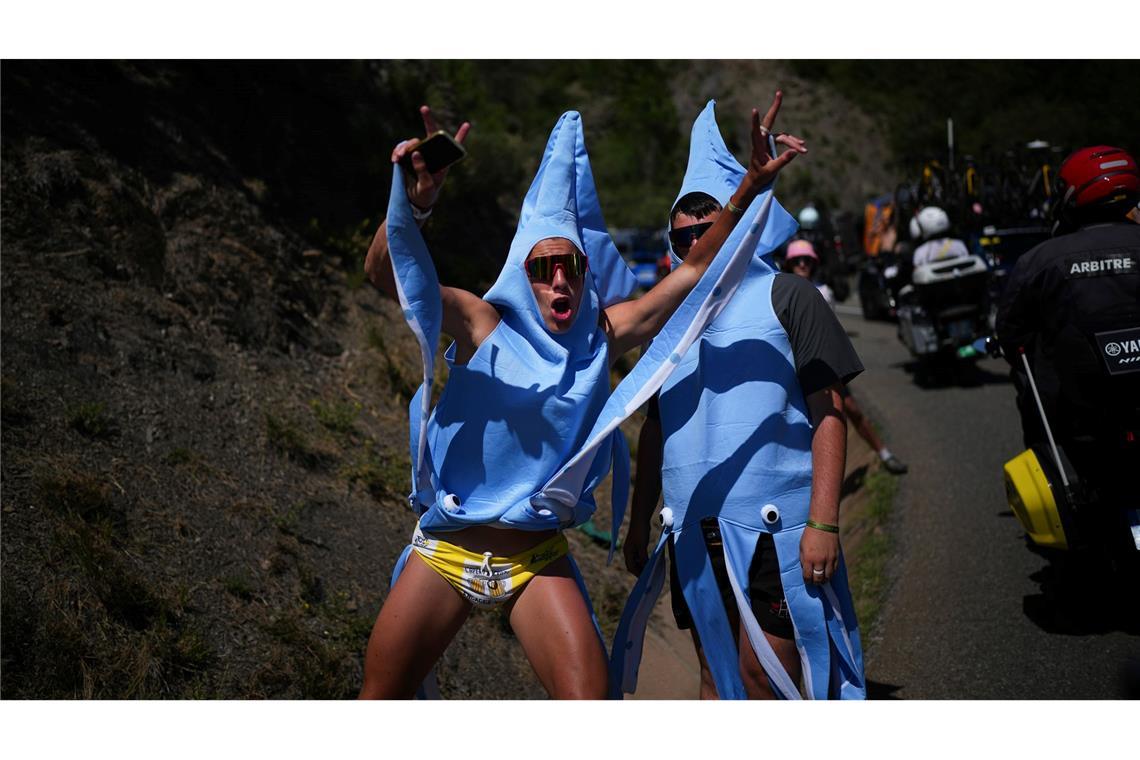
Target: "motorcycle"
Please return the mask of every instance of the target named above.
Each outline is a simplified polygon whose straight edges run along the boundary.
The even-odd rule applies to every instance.
[[[1068,554],[1091,551],[1099,558],[1105,558],[1122,577],[1132,576],[1140,582],[1140,507],[1135,488],[1126,485],[1140,463],[1140,410],[1132,400],[1132,405],[1121,408],[1114,393],[1100,401],[1113,411],[1108,427],[1092,440],[1058,439],[1047,416],[1029,360],[1022,351],[1019,357],[1044,433],[1044,443],[1035,444],[1006,462],[1003,469],[1008,504],[1033,546],[1047,554]],[[1121,374],[1114,364],[1113,345],[1121,345],[1118,337],[1105,342],[1103,371],[1108,375]],[[994,357],[1002,355],[995,337],[979,339],[973,347]],[[1131,340],[1140,342],[1140,329],[1116,332],[1136,334]]]
[[[878,257],[868,259],[859,272],[857,286],[863,318],[867,320],[895,320],[897,315],[899,291],[905,284],[907,279],[901,257],[893,253],[880,253]],[[910,256],[909,249],[905,255]]]
[[[910,283],[899,289],[897,311],[899,339],[919,362],[922,369],[930,369],[935,363],[970,358],[977,355],[970,348],[973,341],[990,334],[990,271],[983,259],[975,255],[966,255],[915,266]]]

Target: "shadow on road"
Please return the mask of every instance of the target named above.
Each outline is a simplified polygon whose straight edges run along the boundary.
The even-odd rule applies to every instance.
[[[1023,611],[1032,622],[1047,633],[1077,636],[1101,635],[1117,631],[1140,636],[1140,607],[1137,603],[1135,579],[1115,573],[1108,562],[1100,558],[1057,556],[1037,552],[1048,559],[1049,563],[1029,577],[1040,587],[1040,593],[1023,597]]]
[[[889,684],[868,679],[867,682],[867,698],[870,700],[898,700],[895,694],[902,686]]]
[[[1140,699],[1140,656],[1130,658],[1121,664],[1118,673],[1119,677],[1118,692],[1119,697],[1133,700]]]
[[[915,360],[909,360],[888,365],[892,368],[901,369],[913,378],[916,386],[924,390],[934,390],[955,387],[968,388],[999,384],[1007,384],[1011,382],[1008,374],[991,372],[970,361],[955,361],[947,363],[926,363]]]

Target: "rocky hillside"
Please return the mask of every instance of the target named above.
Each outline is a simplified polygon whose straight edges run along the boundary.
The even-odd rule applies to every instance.
[[[682,130],[686,133],[693,119],[710,97],[717,99],[717,117],[730,148],[740,157],[748,155],[747,117],[752,107],[767,108],[777,87],[785,92],[785,100],[777,121],[777,129],[804,137],[809,147],[809,155],[796,161],[781,178],[778,192],[784,205],[794,213],[809,201],[861,213],[863,200],[893,189],[898,169],[886,138],[883,121],[825,81],[813,80],[797,74],[796,69],[785,62],[756,60],[752,61],[696,61],[682,69],[671,92]]]

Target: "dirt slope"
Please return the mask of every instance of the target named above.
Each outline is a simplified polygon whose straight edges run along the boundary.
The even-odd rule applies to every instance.
[[[140,168],[109,137],[88,132],[82,119],[48,128],[8,100],[2,171],[2,428],[3,696],[8,697],[349,697],[360,687],[360,655],[386,590],[389,574],[415,523],[404,502],[408,479],[406,404],[418,381],[418,352],[394,304],[380,298],[332,251],[315,249],[273,216],[259,181],[242,178],[217,149],[186,125],[167,134],[124,116],[122,131],[148,134],[147,167]],[[445,697],[534,697],[543,695],[499,613],[475,614],[440,666]],[[587,549],[582,564],[603,616],[612,621],[629,585],[617,567],[604,571],[601,549]],[[60,85],[52,108],[83,96]],[[182,164],[224,168],[208,172],[170,171]]]

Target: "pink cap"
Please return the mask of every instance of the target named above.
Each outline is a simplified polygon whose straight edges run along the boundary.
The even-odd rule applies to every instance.
[[[818,262],[819,258],[810,242],[806,240],[799,239],[793,241],[788,245],[786,259],[790,259],[800,257],[810,257]]]

